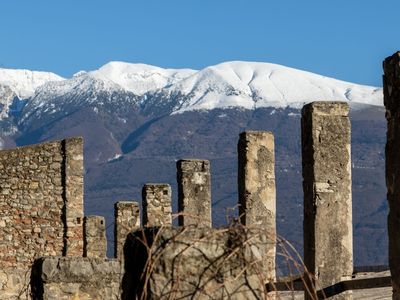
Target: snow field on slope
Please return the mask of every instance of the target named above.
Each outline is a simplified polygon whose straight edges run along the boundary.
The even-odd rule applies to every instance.
[[[151,91],[153,91],[178,82],[196,72],[195,70],[187,69],[165,69],[149,65],[141,64],[135,64],[120,62],[111,62],[96,70],[89,73],[97,78],[107,79],[119,85],[125,89],[139,96]]]
[[[299,108],[305,103],[313,101],[320,101],[329,100],[344,101],[382,106],[382,88],[358,85],[278,65],[266,63],[242,62],[228,62],[207,68],[168,88],[169,95],[179,91],[185,95],[190,95],[185,103],[181,103],[176,112],[200,109],[224,108],[234,106],[239,106],[244,108],[267,107],[288,107]]]

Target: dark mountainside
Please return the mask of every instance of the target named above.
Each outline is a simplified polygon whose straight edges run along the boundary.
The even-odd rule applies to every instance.
[[[141,200],[141,186],[147,182],[163,182],[172,184],[175,205],[176,201],[176,159],[190,157],[211,159],[213,211],[214,226],[223,225],[236,211],[230,210],[237,204],[237,155],[236,150],[239,133],[247,129],[272,131],[275,135],[277,192],[277,221],[279,234],[290,241],[301,251],[302,243],[303,194],[302,188],[300,136],[300,111],[295,109],[258,108],[254,110],[238,109],[217,109],[206,111],[193,111],[171,115],[162,110],[132,106],[128,109],[117,109],[104,106],[86,105],[82,107],[72,106],[57,115],[32,115],[22,121],[16,116],[13,122],[18,124],[18,132],[5,140],[7,147],[29,144],[79,135],[85,137],[85,209],[87,215],[106,215],[109,235],[109,248],[112,248],[113,214],[113,203],[120,200]],[[353,110],[351,114],[352,128],[353,190],[354,265],[387,264],[387,244],[386,221],[387,210],[384,171],[384,148],[386,136],[386,125],[383,108],[367,106],[361,110]]]

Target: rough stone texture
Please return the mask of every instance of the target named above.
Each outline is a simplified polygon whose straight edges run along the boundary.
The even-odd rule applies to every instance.
[[[142,192],[143,222],[143,226],[164,226],[173,224],[172,223],[171,185],[167,184],[147,184],[143,186]]]
[[[247,229],[239,225],[231,228],[218,229],[191,227],[179,227],[145,228],[129,234],[126,250],[125,273],[123,283],[124,288],[129,282],[131,289],[125,289],[121,299],[184,299],[265,299],[264,282],[269,279],[263,274],[264,262],[268,261],[272,269],[274,264],[274,258],[273,253],[266,252],[265,249],[272,249],[265,244],[275,243],[263,229]],[[151,247],[150,253],[142,242],[146,240],[146,245]]]
[[[82,224],[65,216],[82,216],[83,212],[81,200],[77,201],[70,197],[82,195],[82,186],[77,183],[72,194],[68,191],[67,182],[78,182],[78,177],[82,177],[83,170],[80,165],[76,163],[76,155],[82,156],[82,139],[69,139],[62,141],[53,142],[8,150],[0,151],[0,289],[1,299],[11,299],[17,297],[25,297],[29,291],[30,267],[36,257],[52,255],[65,255],[70,244],[69,237],[80,238],[81,242],[72,243],[73,253],[82,256],[83,252],[82,233]],[[73,173],[68,171],[71,167],[74,171]],[[69,176],[73,176],[72,180]]]
[[[274,137],[271,132],[255,131],[248,131],[240,134],[238,145],[238,180],[239,202],[239,215],[242,224],[248,226],[262,226],[270,236],[270,240],[276,240],[276,198],[275,175],[274,141]],[[266,265],[266,276],[269,278],[275,278],[275,266],[273,267]],[[267,250],[275,256],[276,249],[275,244],[268,244],[272,248]],[[268,269],[273,272],[268,274]]]
[[[65,216],[64,214],[66,225],[65,240],[66,242],[64,251],[64,255],[69,256],[82,256],[83,242],[83,162],[83,138],[71,138],[62,141],[62,145],[64,149],[65,160],[64,171],[65,173],[64,180]]]
[[[184,226],[193,225],[203,227],[211,227],[212,222],[211,217],[211,187],[210,164],[207,160],[186,159],[177,161],[178,203],[178,209],[180,214],[179,219],[179,225]]]
[[[387,130],[386,157],[386,174],[387,196],[389,206],[388,223],[389,245],[389,264],[391,272],[393,287],[393,299],[400,299],[400,207],[400,158],[399,154],[400,148],[400,61],[400,51],[387,58],[386,58],[383,64],[384,72],[383,80],[384,88],[384,103],[386,108]]]
[[[126,240],[127,235],[132,231],[138,229],[140,226],[140,215],[139,206],[138,202],[126,201],[115,202],[114,209],[115,213],[114,236],[114,256],[122,261],[124,257],[124,247]]]
[[[4,300],[29,299],[29,297],[31,286],[30,288],[31,265],[27,266],[24,268],[8,268],[0,269],[0,299]]]
[[[34,300],[95,300],[106,299],[104,300],[120,299],[120,294],[121,266],[117,260],[109,260],[97,258],[69,257],[47,257],[36,260],[34,267],[32,279],[35,283],[32,291]]]
[[[264,226],[270,230],[272,234],[276,234],[276,199],[275,176],[274,139],[272,132],[252,131],[248,131],[240,134],[238,145],[238,179],[239,201],[239,214],[243,225],[260,225]]]
[[[93,257],[104,258],[106,257],[107,245],[106,233],[105,218],[101,216],[86,216],[84,219],[84,251],[83,255],[86,257]]]
[[[304,212],[304,255],[305,263],[309,271],[315,275],[317,288],[326,287],[345,279],[351,279],[353,267],[352,232],[352,208],[351,173],[350,122],[348,116],[349,108],[347,103],[339,102],[315,102],[304,106],[302,112],[302,146],[303,168]],[[334,297],[331,299],[352,299],[351,291]]]

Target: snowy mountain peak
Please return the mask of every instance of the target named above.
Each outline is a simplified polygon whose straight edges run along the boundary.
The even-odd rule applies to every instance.
[[[164,69],[159,67],[143,64],[137,64],[114,61],[108,63],[97,70],[88,73],[96,78],[107,79],[119,85],[123,88],[137,95],[142,95],[148,92],[156,90],[183,80],[196,72],[195,70],[187,69]]]
[[[83,76],[87,74],[87,72],[83,70],[82,70],[80,71],[79,71],[74,74],[73,74],[72,78]]]
[[[7,86],[21,99],[26,99],[32,96],[37,88],[42,85],[48,82],[64,80],[65,79],[53,73],[49,72],[32,71],[28,70],[20,69],[8,69],[0,68],[0,84]]]
[[[308,72],[270,63],[232,61],[205,68],[189,77],[163,90],[166,101],[173,101],[173,95],[180,95],[179,99],[174,108],[175,112],[181,112],[190,110],[235,107],[241,107],[249,109],[260,107],[288,107],[299,108],[305,103],[320,100],[330,100],[347,101],[351,103],[359,103],[382,106],[382,88],[359,85],[334,79]]]

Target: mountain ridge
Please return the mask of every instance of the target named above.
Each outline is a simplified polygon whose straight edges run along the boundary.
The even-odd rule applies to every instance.
[[[192,110],[238,107],[253,109],[257,107],[289,107],[300,108],[304,103],[319,100],[338,100],[364,104],[382,106],[382,88],[366,86],[343,81],[309,72],[270,63],[258,62],[231,61],[207,67],[201,70],[183,69],[166,69],[144,64],[136,64],[112,61],[93,71],[76,73],[72,78],[65,79],[53,73],[22,70],[0,69],[0,84],[9,86],[17,95],[21,99],[35,99],[38,107],[48,102],[50,98],[58,98],[65,95],[73,94],[72,90],[84,92],[88,90],[96,92],[96,88],[111,94],[115,92],[124,92],[133,95],[138,98],[142,107],[156,106],[167,107],[170,111],[175,113]],[[40,80],[28,80],[41,75]],[[46,92],[50,92],[50,96],[46,96]]]

